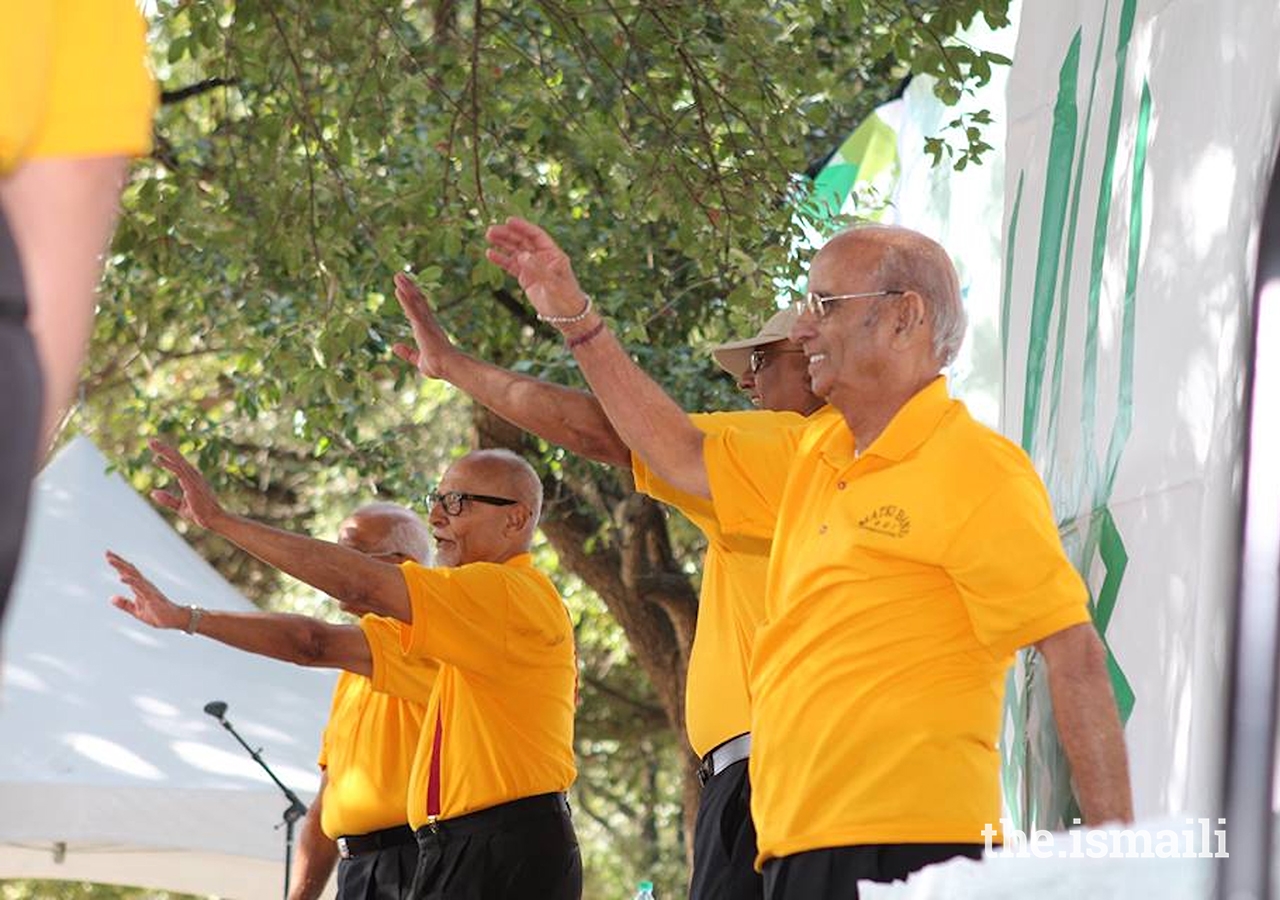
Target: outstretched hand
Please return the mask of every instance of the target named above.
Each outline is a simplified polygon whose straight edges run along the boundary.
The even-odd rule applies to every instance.
[[[177,478],[181,493],[177,494],[163,490],[152,490],[151,497],[156,503],[178,513],[182,518],[204,528],[214,528],[219,520],[225,513],[206,480],[175,448],[154,438],[149,443],[156,463],[171,473]]]
[[[114,606],[147,625],[161,629],[185,628],[191,616],[191,611],[173,603],[132,564],[109,550],[106,555],[107,561],[117,572],[121,580],[134,594],[132,599],[120,595],[112,596],[111,601]]]
[[[574,316],[583,311],[586,300],[574,273],[569,258],[543,229],[520,218],[511,217],[503,224],[492,226],[485,233],[490,246],[486,254],[488,259],[516,278],[531,303],[540,315],[553,318]]]
[[[394,277],[396,298],[409,321],[413,331],[416,348],[400,343],[393,344],[392,350],[395,355],[413,365],[422,375],[432,378],[445,378],[445,364],[450,354],[457,351],[438,322],[424,294],[411,277],[403,273],[397,273]]]

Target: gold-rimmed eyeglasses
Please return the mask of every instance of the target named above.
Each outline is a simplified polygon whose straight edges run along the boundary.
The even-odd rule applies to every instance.
[[[869,292],[829,295],[824,295],[810,291],[796,297],[791,304],[798,314],[808,313],[818,318],[826,316],[828,306],[837,301],[874,298],[907,293],[903,290],[891,289]]]

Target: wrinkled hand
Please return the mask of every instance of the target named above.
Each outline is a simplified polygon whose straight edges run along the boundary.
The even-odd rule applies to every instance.
[[[152,499],[160,505],[177,512],[182,518],[204,528],[214,528],[225,513],[206,480],[175,448],[153,438],[149,443],[154,455],[155,462],[175,476],[181,489],[181,495],[162,490],[151,491]]]
[[[117,572],[121,580],[134,594],[133,600],[120,595],[112,596],[111,601],[114,606],[147,625],[161,629],[185,628],[191,616],[191,611],[173,603],[129,562],[109,550],[106,555],[107,561]]]
[[[416,349],[402,343],[396,343],[392,349],[395,355],[413,365],[422,375],[432,378],[445,378],[445,364],[450,355],[458,352],[439,324],[424,294],[411,277],[403,273],[397,273],[394,277],[396,298],[413,328]]]
[[[543,229],[520,218],[512,217],[503,224],[492,226],[485,233],[490,246],[486,254],[488,259],[515,277],[539,314],[551,317],[573,316],[581,312],[586,301],[567,256]]]

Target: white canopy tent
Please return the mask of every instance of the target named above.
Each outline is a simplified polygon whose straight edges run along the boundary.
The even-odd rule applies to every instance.
[[[0,878],[50,878],[126,884],[251,900],[280,897],[283,881],[284,829],[277,826],[288,803],[263,771],[203,708],[210,699],[228,703],[227,718],[285,782],[309,802],[319,782],[315,760],[335,676],[249,655],[179,632],[151,630],[112,608],[108,598],[122,588],[102,556],[109,547],[136,563],[173,599],[215,609],[253,610],[120,476],[105,473],[107,463],[88,439],[76,438],[38,477],[24,561],[3,636],[3,667],[0,688]]]

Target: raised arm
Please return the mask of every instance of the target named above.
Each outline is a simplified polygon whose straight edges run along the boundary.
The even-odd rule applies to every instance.
[[[1105,650],[1093,624],[1086,623],[1064,629],[1038,642],[1037,647],[1047,661],[1050,691],[1059,734],[1070,765],[1085,823],[1093,827],[1108,822],[1130,822],[1134,814],[1124,736],[1107,670]]]
[[[327,884],[339,857],[337,843],[324,833],[321,826],[324,794],[327,784],[327,771],[322,771],[320,787],[302,823],[292,867],[291,884],[288,900],[317,900]]]
[[[133,594],[131,598],[118,595],[112,598],[113,605],[147,625],[159,629],[182,629],[191,634],[198,634],[247,652],[309,667],[344,669],[365,676],[372,674],[372,659],[367,640],[359,626],[330,624],[306,616],[260,612],[244,613],[210,610],[174,604],[131,563],[114,553],[108,551],[107,559]]]
[[[358,614],[375,613],[410,622],[412,615],[407,589],[398,567],[336,544],[281,530],[229,513],[222,508],[205,479],[176,449],[154,439],[150,444],[156,463],[176,476],[181,490],[180,496],[167,491],[153,491],[152,498],[159,504],[175,511],[188,521],[219,534],[268,564],[334,597],[346,611]]]
[[[392,347],[395,354],[415,366],[423,376],[448,381],[499,416],[520,428],[581,456],[620,467],[630,468],[630,450],[618,436],[598,400],[590,393],[554,384],[509,371],[466,354],[454,346],[437,321],[426,298],[408,275],[396,274],[396,297],[413,327],[416,349],[400,343]]]
[[[702,451],[703,435],[661,387],[636,366],[596,312],[588,307],[589,300],[578,285],[568,258],[544,230],[521,219],[513,218],[488,230],[488,258],[515,277],[542,319],[560,329],[595,394],[623,442],[646,461],[653,471],[680,490],[702,497],[711,496]]]

